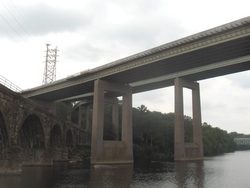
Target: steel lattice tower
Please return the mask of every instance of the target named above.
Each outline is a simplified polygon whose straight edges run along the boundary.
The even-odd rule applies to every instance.
[[[44,72],[43,79],[43,85],[46,84],[50,83],[56,80],[56,70],[57,54],[57,47],[54,49],[49,49],[50,44],[46,44],[47,48],[46,55],[46,59]]]

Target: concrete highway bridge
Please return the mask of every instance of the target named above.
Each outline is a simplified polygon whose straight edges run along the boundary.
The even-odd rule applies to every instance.
[[[63,79],[41,86],[24,91],[20,94],[25,98],[29,99],[37,104],[53,111],[55,101],[73,102],[78,101],[93,102],[92,138],[91,143],[91,164],[133,163],[132,122],[132,94],[175,85],[175,160],[203,160],[203,149],[201,119],[200,98],[199,85],[198,81],[218,76],[249,70],[250,66],[250,16],[242,19],[229,23],[150,49],[116,61],[104,65],[93,69],[83,71]],[[113,121],[115,126],[118,114],[115,109],[117,104],[117,97],[122,97],[122,134],[121,138],[115,141],[103,141],[104,103],[109,102],[113,104]],[[193,143],[184,143],[183,92],[183,87],[192,89],[193,113]]]

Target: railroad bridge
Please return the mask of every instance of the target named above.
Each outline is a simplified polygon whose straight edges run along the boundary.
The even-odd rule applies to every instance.
[[[36,104],[30,100],[23,97],[18,93],[16,93],[0,84],[0,174],[18,174],[22,172],[21,165],[52,165],[54,161],[66,161],[68,158],[68,148],[72,148],[77,144],[83,142],[83,132],[78,125],[76,125],[69,121],[65,121],[52,113]]]
[[[250,138],[234,138],[234,142],[238,145],[242,145],[247,146],[245,145],[250,145]]]

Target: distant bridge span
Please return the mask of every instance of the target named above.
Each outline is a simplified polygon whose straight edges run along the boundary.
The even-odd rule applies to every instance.
[[[201,127],[200,98],[199,87],[197,81],[218,76],[249,70],[250,68],[250,16],[242,19],[183,38],[139,53],[96,68],[80,72],[76,74],[44,86],[33,88],[22,92],[22,95],[30,99],[45,101],[54,101],[58,100],[71,101],[76,101],[84,99],[94,99],[94,110],[92,130],[92,163],[115,163],[131,162],[133,154],[131,150],[132,135],[132,121],[131,117],[132,99],[132,94],[164,87],[175,85],[175,160],[203,159],[203,149]],[[102,141],[103,111],[104,96],[108,98],[123,96],[123,104],[124,108],[123,121],[123,137],[121,142],[115,144]],[[182,90],[183,86],[192,89],[193,93],[194,143],[184,144],[183,113],[183,95]],[[107,151],[115,150],[116,147],[122,148],[128,148],[118,152],[127,153],[122,157],[115,153],[111,156],[107,156]]]
[[[238,145],[250,145],[250,138],[234,138],[234,142]]]

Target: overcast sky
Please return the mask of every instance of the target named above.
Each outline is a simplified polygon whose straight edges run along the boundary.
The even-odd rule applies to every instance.
[[[93,68],[166,43],[239,19],[249,16],[250,0],[244,0],[231,1],[225,0],[212,0],[208,1],[198,0],[99,0],[86,0],[82,1],[76,0],[65,1],[47,0],[0,0],[0,47],[1,61],[0,75],[5,77],[23,89],[26,89],[41,85],[43,79],[46,43],[52,44],[51,48],[59,47],[57,69],[57,80],[86,69]],[[250,71],[200,81],[201,94],[202,122],[206,122],[215,127],[219,127],[229,132],[236,131],[240,133],[250,134]],[[161,89],[133,95],[133,106],[137,107],[144,103],[150,111],[160,111],[164,113],[174,112],[174,87]],[[185,114],[192,117],[191,100],[191,91],[184,89]]]

